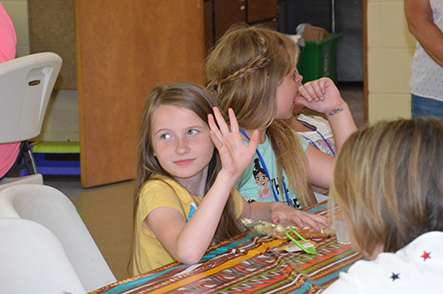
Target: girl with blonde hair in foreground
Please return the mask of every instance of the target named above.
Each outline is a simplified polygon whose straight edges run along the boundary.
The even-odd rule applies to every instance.
[[[334,178],[330,193],[330,204],[339,206],[344,216],[352,247],[370,261],[359,261],[352,265],[347,273],[341,273],[339,279],[323,292],[324,294],[340,293],[442,293],[441,280],[443,273],[443,120],[416,118],[379,123],[355,133],[345,142],[338,156],[334,172]]]

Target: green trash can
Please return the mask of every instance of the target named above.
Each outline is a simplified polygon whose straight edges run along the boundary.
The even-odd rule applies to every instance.
[[[320,41],[306,41],[304,47],[300,47],[300,54],[298,64],[298,70],[303,76],[303,83],[324,77],[329,77],[336,83],[337,68],[336,70],[337,43],[340,41],[340,34],[334,33],[329,37]]]

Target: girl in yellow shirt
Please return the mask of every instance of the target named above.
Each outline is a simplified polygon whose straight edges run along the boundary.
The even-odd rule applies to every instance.
[[[328,225],[325,218],[300,211],[278,202],[272,203],[248,203],[240,196],[235,188],[235,183],[246,168],[250,165],[258,143],[258,131],[253,132],[249,146],[243,143],[233,110],[229,111],[230,127],[226,124],[225,119],[218,109],[215,100],[205,88],[191,83],[177,83],[156,87],[147,99],[143,115],[138,146],[138,165],[135,196],[135,230],[133,262],[134,275],[140,274],[175,261],[191,264],[199,262],[212,243],[228,239],[244,231],[238,218],[262,219],[274,222],[291,221],[302,227],[307,224],[318,231],[318,223]]]

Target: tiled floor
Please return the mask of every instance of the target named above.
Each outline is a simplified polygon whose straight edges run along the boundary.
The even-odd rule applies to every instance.
[[[130,181],[93,188],[84,189],[81,187],[80,178],[76,176],[45,176],[44,181],[46,185],[52,186],[62,191],[70,198],[77,208],[82,218],[117,279],[120,280],[129,277],[127,266],[132,248],[133,181]],[[342,95],[349,105],[353,114],[355,120],[358,127],[363,126],[363,92],[360,84],[345,84],[339,86]]]

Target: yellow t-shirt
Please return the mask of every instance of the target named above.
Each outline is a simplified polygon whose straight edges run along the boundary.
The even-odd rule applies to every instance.
[[[143,220],[147,217],[150,212],[159,207],[170,207],[176,209],[182,216],[186,222],[193,214],[198,206],[204,198],[191,195],[186,189],[176,182],[168,178],[161,176],[157,176],[154,180],[147,181],[144,185],[141,190],[136,217],[136,237],[133,268],[135,276],[165,265],[175,261],[162,245],[151,230],[150,230],[143,225]],[[236,218],[240,218],[243,208],[242,198],[235,187],[231,193],[234,198],[235,213]]]

